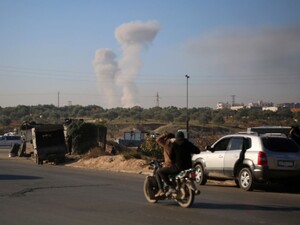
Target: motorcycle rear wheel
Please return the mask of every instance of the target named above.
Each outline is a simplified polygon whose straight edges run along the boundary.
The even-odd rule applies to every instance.
[[[146,177],[145,181],[144,182],[144,188],[143,186],[144,193],[146,200],[150,203],[156,203],[157,201],[157,199],[150,198],[152,197],[150,196],[154,196],[157,191],[154,190],[150,183],[148,178]]]
[[[185,185],[185,189],[184,187],[185,193],[185,198],[183,199],[177,199],[178,204],[182,207],[186,208],[190,207],[193,203],[194,202],[195,194],[194,190],[188,185]]]

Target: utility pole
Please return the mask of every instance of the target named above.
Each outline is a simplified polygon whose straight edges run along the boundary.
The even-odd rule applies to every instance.
[[[59,109],[60,101],[60,92],[58,91],[57,95],[58,93],[58,102],[57,106]]]
[[[231,95],[232,99],[232,106],[235,106],[235,99],[236,95]]]
[[[186,84],[186,125],[187,139],[189,138],[189,120],[188,105],[188,79],[191,77],[187,75],[185,75],[187,81]]]
[[[156,107],[159,107],[159,102],[160,96],[159,98],[159,93],[157,91],[156,98]]]

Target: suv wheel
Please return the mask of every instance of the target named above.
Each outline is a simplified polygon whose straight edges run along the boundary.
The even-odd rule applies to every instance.
[[[204,174],[204,170],[202,165],[201,164],[197,164],[195,165],[196,179],[196,183],[201,185],[205,185],[207,181],[207,179]]]
[[[253,178],[251,170],[249,168],[245,167],[246,168],[242,168],[239,173],[239,178],[238,176],[239,184],[240,188],[246,191],[252,191],[253,189]]]

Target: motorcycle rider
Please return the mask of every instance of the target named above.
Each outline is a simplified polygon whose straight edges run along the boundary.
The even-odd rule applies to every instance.
[[[191,158],[192,158],[191,154],[196,154],[200,153],[200,152],[199,148],[189,141],[184,137],[184,133],[182,131],[178,131],[175,135],[175,141],[172,145],[172,149],[170,157],[173,162],[173,166],[163,168],[158,171],[158,174],[169,187],[169,189],[165,196],[167,196],[174,192],[175,192],[175,190],[170,181],[168,176],[170,175],[174,175],[180,172],[180,171],[192,168],[192,162]]]
[[[166,133],[168,134],[163,134],[159,136],[156,140],[156,141],[159,145],[163,147],[164,163],[164,168],[169,167],[171,167],[173,164],[171,159],[170,158],[172,147],[173,144],[175,140],[175,137],[173,133]],[[159,190],[155,196],[156,197],[162,196],[165,194],[163,188],[162,179],[158,171],[163,168],[159,168],[156,173],[156,179],[158,184]]]

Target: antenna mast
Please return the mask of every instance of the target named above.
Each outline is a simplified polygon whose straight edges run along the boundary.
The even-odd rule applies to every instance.
[[[58,102],[57,106],[59,109],[60,101],[60,92],[56,93],[58,94],[58,100],[57,98]]]
[[[156,107],[159,107],[160,103],[159,105],[160,96],[159,98],[159,93],[157,91],[156,98]]]

